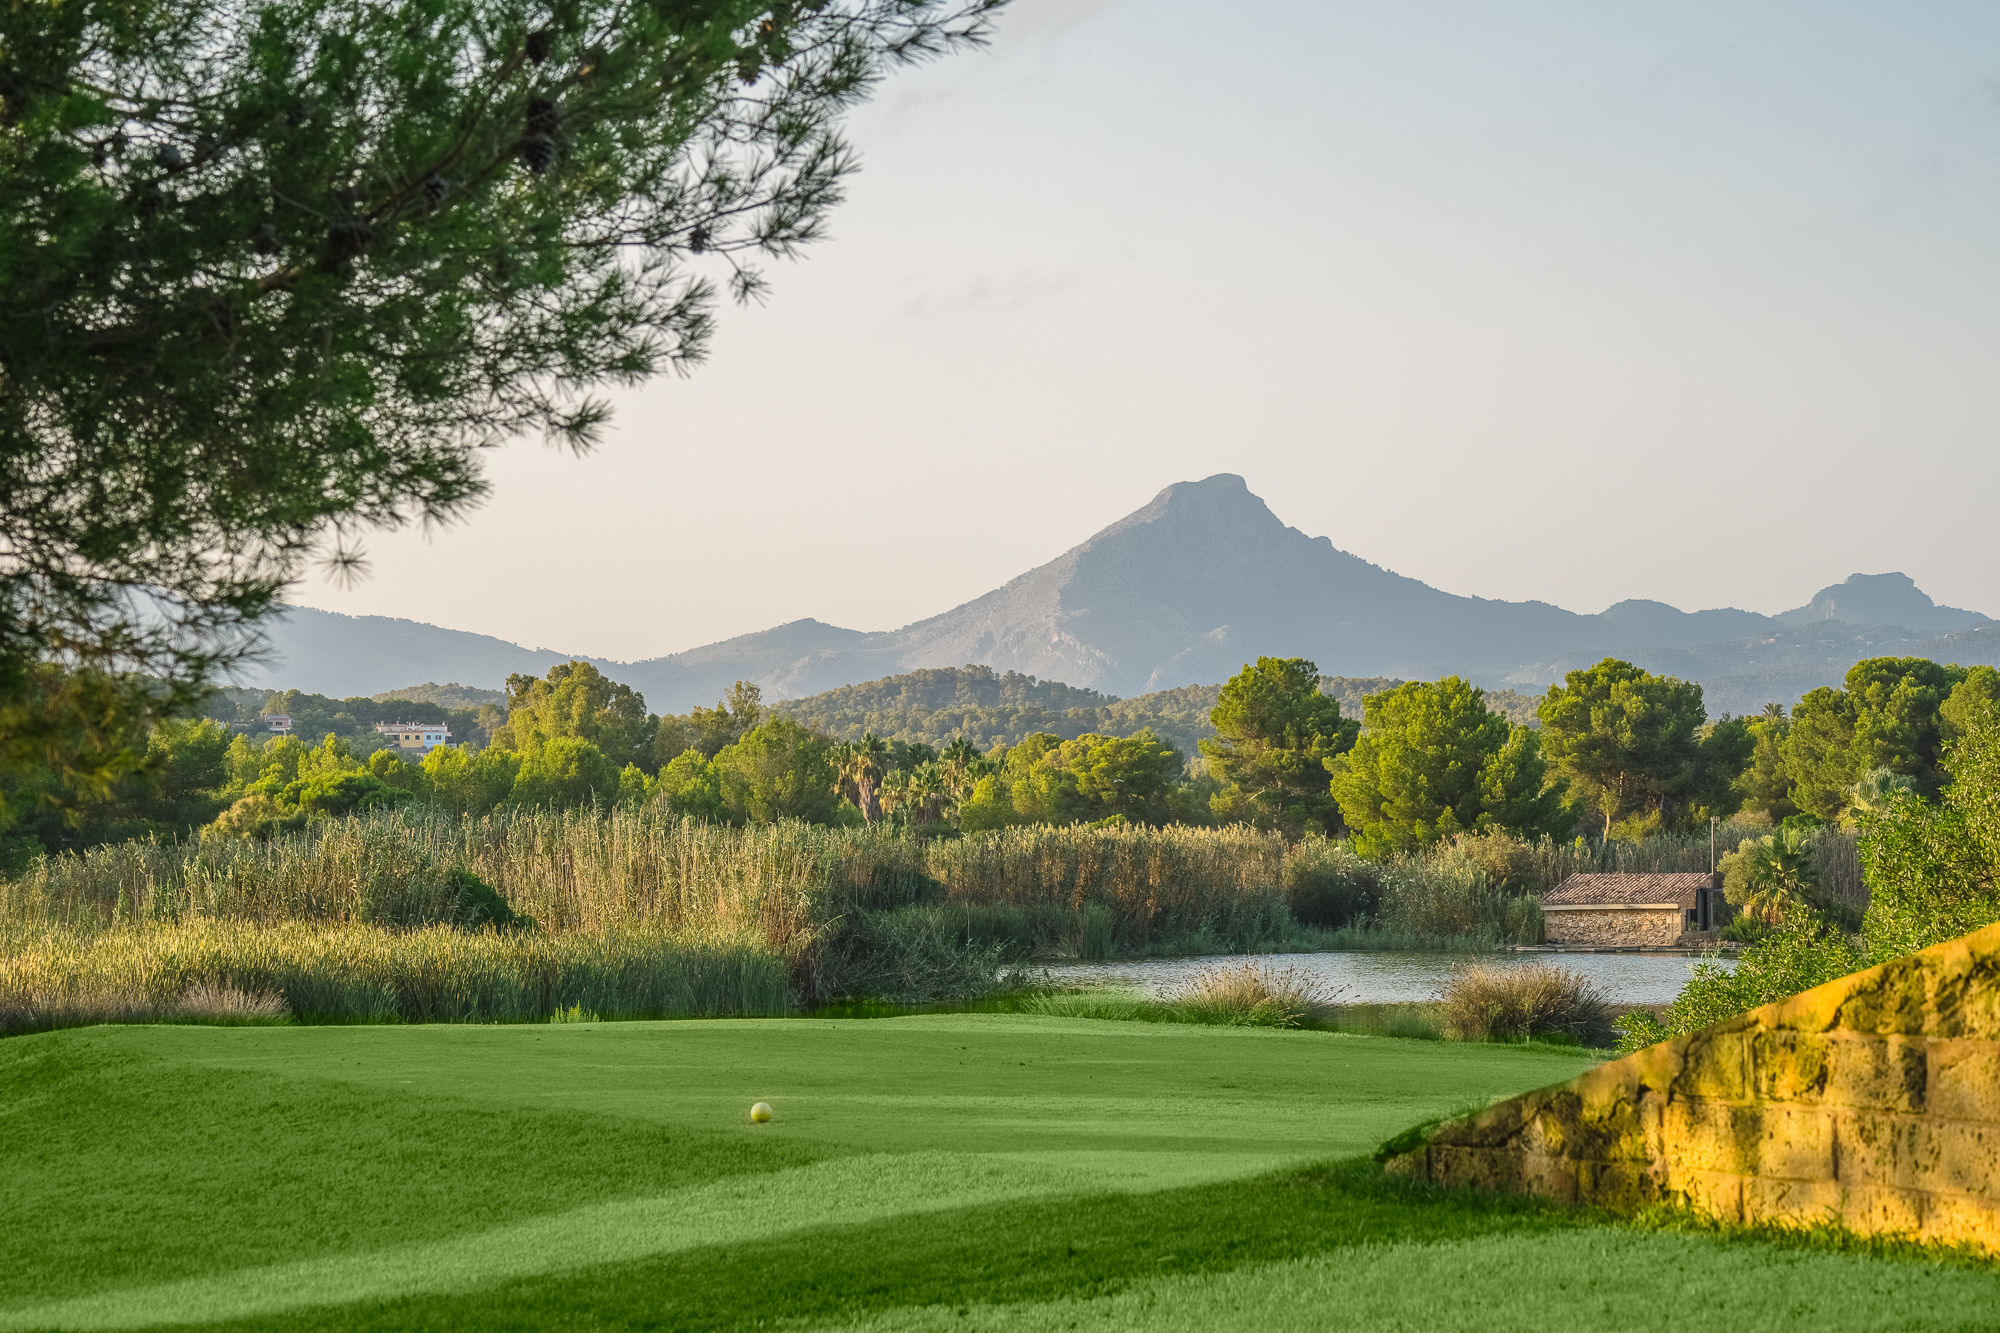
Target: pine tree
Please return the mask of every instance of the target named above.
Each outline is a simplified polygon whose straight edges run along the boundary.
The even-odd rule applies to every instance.
[[[254,624],[318,549],[352,573],[361,530],[457,517],[482,496],[481,451],[524,434],[587,451],[607,419],[602,390],[700,361],[710,337],[718,274],[742,301],[765,290],[757,260],[790,257],[819,236],[856,162],[839,124],[889,67],[981,41],[998,0],[639,0],[570,0],[543,12],[499,0],[376,6],[317,0],[67,0],[10,5],[0,37],[0,262],[10,303],[0,342],[0,763],[60,762],[82,778],[106,768],[110,715],[188,703],[219,665],[255,646]]]

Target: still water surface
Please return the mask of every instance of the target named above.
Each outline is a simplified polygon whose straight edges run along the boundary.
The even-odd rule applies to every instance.
[[[1294,967],[1344,991],[1338,1000],[1348,1003],[1392,1003],[1430,1000],[1453,971],[1471,961],[1466,956],[1430,953],[1348,952],[1263,955],[1258,960],[1279,968]],[[1498,954],[1480,956],[1480,961],[1509,967],[1544,960],[1578,971],[1598,985],[1608,1003],[1664,1005],[1676,998],[1696,958],[1665,955],[1617,954]],[[1129,986],[1162,996],[1204,966],[1242,960],[1209,956],[1204,958],[1046,964],[1047,979],[1058,984],[1099,984]]]

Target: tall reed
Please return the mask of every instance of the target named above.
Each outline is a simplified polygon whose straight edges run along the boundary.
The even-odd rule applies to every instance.
[[[739,939],[618,931],[599,934],[475,931],[433,925],[400,931],[306,922],[271,924],[191,920],[174,925],[84,932],[63,925],[0,929],[0,1033],[61,1025],[64,1014],[113,1012],[134,1020],[174,1019],[206,992],[279,997],[297,1021],[521,1022],[542,1020],[561,1010],[579,1008],[610,1017],[686,1017],[784,1013],[791,1003],[784,960],[769,950]]]
[[[785,824],[737,829],[680,819],[660,811],[498,813],[478,820],[408,808],[322,822],[269,842],[140,840],[46,858],[0,884],[0,925],[11,925],[8,958],[29,948],[19,930],[51,932],[65,950],[139,959],[165,977],[195,978],[172,960],[200,956],[218,981],[236,976],[209,942],[226,938],[249,958],[321,959],[285,964],[283,986],[246,961],[233,985],[278,987],[300,1015],[527,1015],[580,1005],[603,1013],[765,1012],[772,1003],[762,981],[730,981],[753,954],[781,970],[802,1004],[862,993],[926,1000],[978,993],[1005,961],[1032,957],[1247,952],[1303,947],[1485,947],[1538,937],[1537,895],[1576,871],[1707,869],[1706,833],[1600,845],[1472,836],[1385,865],[1360,860],[1342,843],[1245,829],[1020,827],[950,838]],[[1841,893],[1851,858],[1851,840],[1830,832],[1820,841],[1823,871]],[[536,929],[515,935],[478,930],[494,902],[487,886]],[[655,966],[667,977],[724,978],[670,994],[639,975]],[[316,989],[339,966],[369,980],[338,996]],[[450,975],[460,999],[432,999],[423,976]],[[616,973],[633,979],[612,994],[576,978]],[[1749,831],[1728,827],[1718,844]]]

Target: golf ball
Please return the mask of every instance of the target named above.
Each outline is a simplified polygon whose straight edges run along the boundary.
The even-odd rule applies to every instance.
[[[763,1123],[769,1121],[772,1117],[773,1112],[771,1107],[768,1103],[759,1101],[753,1105],[750,1112],[750,1116],[753,1122]]]

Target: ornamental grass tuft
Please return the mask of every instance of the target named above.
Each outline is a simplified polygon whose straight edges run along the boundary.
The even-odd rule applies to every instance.
[[[1345,992],[1304,969],[1275,966],[1266,962],[1248,960],[1205,967],[1177,987],[1165,1000],[1187,1021],[1231,1025],[1285,1027],[1326,1024],[1336,1012]]]
[[[1456,1040],[1515,1042],[1533,1040],[1568,1042],[1593,1049],[1609,1046],[1616,1038],[1605,995],[1596,985],[1576,970],[1538,960],[1515,965],[1475,964],[1458,971],[1439,993],[1440,1013],[1445,1036]]]

